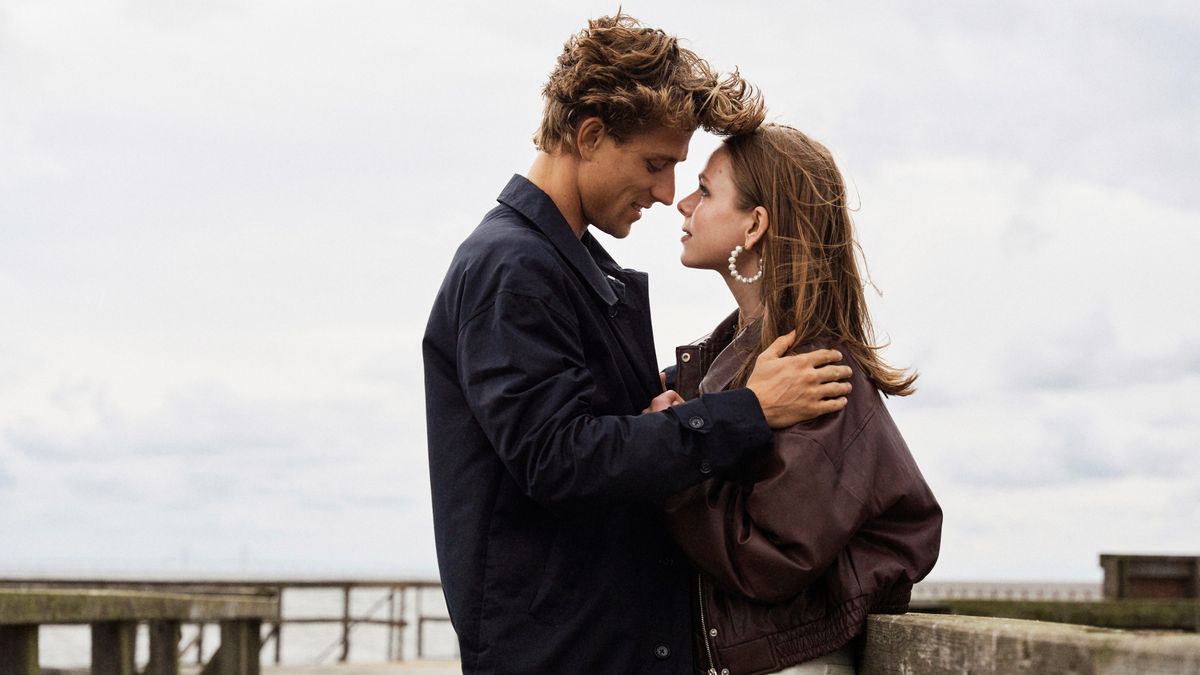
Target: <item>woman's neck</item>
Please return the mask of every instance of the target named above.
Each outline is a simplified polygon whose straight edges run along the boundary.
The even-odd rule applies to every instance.
[[[739,328],[760,317],[763,312],[763,305],[761,297],[761,281],[750,284],[746,284],[731,277],[726,270],[722,275],[739,308]]]

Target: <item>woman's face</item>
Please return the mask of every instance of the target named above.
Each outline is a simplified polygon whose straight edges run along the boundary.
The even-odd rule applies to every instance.
[[[735,246],[747,244],[747,231],[753,226],[753,211],[741,210],[737,204],[737,193],[732,177],[732,167],[727,150],[719,147],[710,157],[699,179],[698,189],[678,202],[677,208],[684,217],[681,261],[684,266],[701,269],[711,269],[727,274],[730,255]]]

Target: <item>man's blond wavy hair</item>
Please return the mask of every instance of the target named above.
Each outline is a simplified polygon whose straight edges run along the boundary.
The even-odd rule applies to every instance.
[[[588,28],[569,38],[543,90],[545,106],[542,122],[533,139],[538,149],[551,154],[575,151],[575,133],[581,120],[597,116],[617,142],[621,142],[641,132],[663,126],[690,132],[700,127],[720,135],[745,134],[759,127],[766,112],[760,93],[735,71],[721,79],[701,57],[679,45],[678,39],[659,30],[645,27],[635,18],[620,12],[614,16],[589,20]]]

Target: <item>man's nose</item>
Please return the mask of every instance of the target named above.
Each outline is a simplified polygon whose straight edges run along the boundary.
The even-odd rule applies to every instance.
[[[666,205],[670,205],[673,201],[675,188],[674,183],[674,171],[664,171],[664,179],[656,183],[650,192],[653,199]]]

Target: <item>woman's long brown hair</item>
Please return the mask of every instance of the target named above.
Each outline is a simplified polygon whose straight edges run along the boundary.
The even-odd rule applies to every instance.
[[[763,257],[762,298],[764,309],[759,353],[776,339],[796,328],[796,345],[832,342],[849,353],[884,394],[906,396],[914,392],[917,373],[892,367],[882,360],[865,302],[862,279],[855,254],[857,250],[844,182],[829,150],[799,131],[785,125],[765,124],[753,132],[727,138],[723,146],[731,158],[733,181],[739,193],[739,207],[748,210],[760,205],[768,212],[769,228],[754,250]],[[750,358],[735,381],[744,382],[755,364]]]

